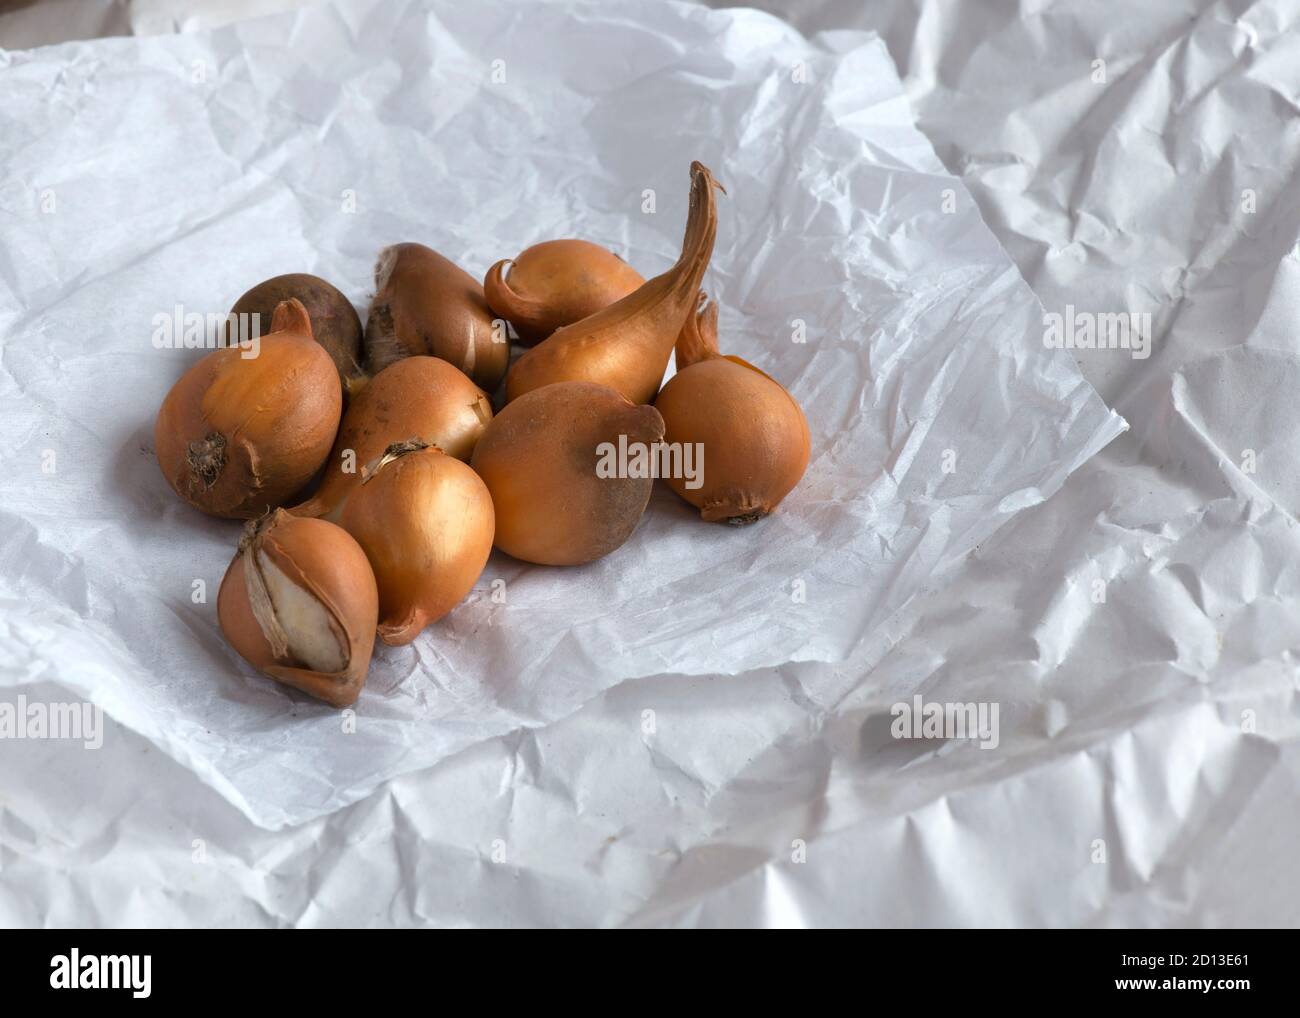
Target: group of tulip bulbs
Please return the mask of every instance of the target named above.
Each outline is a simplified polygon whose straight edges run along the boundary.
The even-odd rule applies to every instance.
[[[494,547],[521,560],[546,565],[577,565],[611,553],[629,538],[649,502],[654,472],[597,470],[600,448],[677,443],[704,451],[696,482],[663,478],[708,521],[748,523],[768,514],[798,482],[809,460],[809,431],[801,408],[780,384],[744,361],[718,352],[717,309],[699,290],[716,234],[715,180],[699,162],[691,165],[690,208],[680,257],[668,271],[648,281],[610,251],[582,240],[550,240],[490,267],[482,286],[456,265],[420,244],[398,244],[380,253],[366,327],[342,292],[313,275],[279,276],[255,287],[235,302],[231,316],[256,314],[272,328],[253,343],[229,341],[191,367],[165,397],[155,427],[155,450],[166,481],[189,504],[214,516],[249,520],[217,596],[220,627],[235,650],[260,672],[338,707],[356,702],[376,643],[405,644],[467,597]],[[507,321],[527,351],[511,366]],[[675,350],[677,372],[661,390],[659,386]],[[294,503],[319,474],[313,495]]]

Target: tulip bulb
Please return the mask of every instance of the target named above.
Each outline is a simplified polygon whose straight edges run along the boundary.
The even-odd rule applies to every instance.
[[[714,188],[719,187],[708,169],[696,161],[691,166],[690,209],[680,258],[668,272],[656,277],[615,303],[557,332],[524,354],[510,369],[505,387],[508,401],[551,383],[582,380],[609,386],[634,403],[652,403],[661,382],[677,338],[687,317],[694,313],[697,293],[712,253],[717,224]]]
[[[376,293],[372,301],[364,336],[369,369],[377,373],[401,358],[416,355],[431,355],[451,363],[489,393],[496,391],[509,362],[509,342],[503,323],[497,321],[486,303],[480,283],[444,256],[418,243],[401,243],[382,250],[375,269]]]
[[[376,581],[362,548],[343,529],[326,521],[296,517],[277,509],[261,519],[250,523],[218,593],[218,617],[223,633],[240,656],[269,677],[341,708],[355,703],[366,677],[374,645],[378,608]]]
[[[362,480],[362,469],[381,456],[390,445],[414,437],[462,461],[467,461],[492,414],[490,399],[466,375],[441,359],[425,356],[414,356],[395,362],[377,374],[350,402],[329,459],[323,481],[315,496],[291,511],[297,514],[336,519],[345,499]]]
[[[310,319],[312,337],[328,352],[338,371],[345,395],[365,380],[360,365],[362,353],[362,325],[356,310],[346,295],[321,277],[305,273],[291,273],[270,278],[246,291],[235,303],[230,315],[257,315],[259,323],[271,323],[276,308],[282,301],[296,298],[302,302]],[[227,342],[234,339],[228,332]]]
[[[351,490],[343,506],[339,522],[364,549],[375,575],[379,592],[378,636],[390,645],[410,644],[425,626],[439,619],[464,599],[482,572],[492,549],[495,513],[489,492],[476,473],[462,462],[419,440],[393,444],[365,473],[362,483]]]
[[[338,427],[342,400],[341,383],[329,354],[312,337],[309,318],[302,302],[292,298],[275,308],[271,333],[256,340],[256,356],[245,357],[254,348],[226,347],[209,353],[182,376],[164,399],[155,426],[155,451],[165,479],[182,498],[205,513],[228,518],[252,518],[280,505],[300,490],[324,463]]]
[[[484,280],[484,292],[489,308],[513,325],[523,345],[532,346],[547,338],[558,329],[583,319],[618,301],[643,285],[645,280],[637,271],[612,252],[594,243],[577,239],[545,241],[528,248],[515,259],[499,261],[490,268]]]
[[[757,368],[738,357],[721,355],[717,343],[717,304],[707,304],[685,324],[676,349],[677,370],[654,402],[664,421],[666,443],[684,446],[698,444],[703,450],[702,486],[689,489],[683,477],[664,478],[677,494],[698,509],[706,522],[751,523],[769,514],[800,481],[810,457],[810,433],[801,407],[783,386]]]
[[[506,406],[485,429],[470,463],[490,490],[496,513],[496,545],[504,552],[523,561],[551,565],[575,565],[595,560],[619,548],[631,535],[643,513],[653,486],[653,476],[604,476],[598,468],[604,450],[624,445],[651,448],[663,437],[663,422],[654,407],[633,404],[610,387],[588,382],[563,382],[532,390]]]

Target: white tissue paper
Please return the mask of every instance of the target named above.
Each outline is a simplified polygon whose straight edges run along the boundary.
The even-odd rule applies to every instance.
[[[928,582],[1018,512],[1041,501],[1125,427],[1081,377],[1068,353],[1044,347],[1043,310],[965,192],[915,127],[885,46],[869,33],[839,32],[814,42],[758,11],[615,2],[589,6],[353,2],[251,21],[202,34],[75,43],[0,55],[4,233],[0,255],[0,514],[0,686],[55,680],[155,743],[267,829],[300,823],[359,799],[384,781],[506,732],[557,721],[628,680],[733,675],[799,662],[869,661],[888,646],[885,622]],[[680,248],[691,159],[704,161],[726,188],[706,290],[721,304],[721,345],[785,383],[806,410],[813,454],[805,479],[769,519],[742,529],[706,524],[662,485],[626,546],[586,568],[537,568],[495,553],[468,600],[407,648],[379,648],[352,725],[336,711],[260,677],[225,644],[216,622],[216,590],[239,539],[239,524],[203,517],[169,491],[151,451],[155,412],[167,389],[203,351],[155,349],[153,317],[175,311],[222,312],[253,283],[282,272],[316,272],[344,290],[364,314],[377,251],[400,240],[427,243],[479,277],[491,263],[544,239],[577,235],[612,247],[648,277],[666,269]],[[823,668],[805,678],[806,694],[834,702],[863,678]]]

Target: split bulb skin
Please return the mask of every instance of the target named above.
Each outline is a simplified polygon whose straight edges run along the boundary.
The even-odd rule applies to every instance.
[[[528,351],[510,368],[506,381],[506,401],[512,401],[533,390],[558,382],[581,381],[610,386],[633,403],[647,404],[653,401],[686,318],[694,313],[697,294],[712,253],[718,223],[714,189],[720,187],[705,166],[694,161],[691,167],[690,209],[680,257],[672,268],[613,304],[557,332]]]
[[[623,545],[639,523],[653,488],[653,478],[601,477],[597,469],[602,443],[617,447],[621,435],[629,442],[651,446],[663,437],[663,422],[655,408],[631,403],[609,387],[587,382],[562,382],[531,391],[505,407],[484,431],[471,462],[491,493],[496,512],[496,547],[515,558],[542,565],[579,565],[601,558]]]
[[[490,268],[484,280],[484,295],[493,312],[511,323],[523,345],[531,347],[546,339],[558,329],[584,319],[624,298],[646,282],[639,272],[611,251],[599,245],[580,239],[562,239],[542,242],[528,248],[515,258],[498,262]]]
[[[295,517],[279,510],[250,527],[222,582],[218,595],[218,616],[223,633],[239,655],[266,676],[339,708],[354,704],[366,678],[373,651],[378,613],[378,590],[364,551],[343,529],[325,521]]]
[[[506,372],[511,352],[506,331],[488,307],[481,284],[460,267],[426,246],[414,243],[401,243],[382,250],[375,268],[376,292],[370,307],[364,338],[368,368],[377,373],[401,358],[416,355],[436,356],[454,365],[488,393],[495,392]]]
[[[258,340],[256,357],[245,357],[243,348],[231,347],[211,351],[181,377],[164,399],[155,426],[155,452],[164,477],[180,497],[202,511],[218,517],[252,519],[284,503],[304,487],[324,463],[338,427],[342,406],[342,387],[330,356],[311,336],[309,316],[297,299],[281,303],[273,316],[272,332]]]
[[[665,441],[670,444],[697,445],[703,448],[702,485],[692,490],[681,477],[665,477],[665,482],[684,500],[700,510],[702,520],[740,525],[754,522],[770,514],[802,478],[810,457],[810,433],[802,409],[785,388],[759,369],[739,358],[719,354],[717,339],[717,305],[708,304],[684,326],[677,348],[677,372],[662,389],[655,403],[665,422]]]

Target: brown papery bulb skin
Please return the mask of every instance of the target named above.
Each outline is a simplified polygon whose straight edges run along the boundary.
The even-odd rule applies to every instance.
[[[241,657],[267,676],[340,708],[355,702],[366,677],[373,650],[378,609],[378,594],[373,574],[362,548],[342,528],[321,520],[299,518],[279,510],[251,524],[223,580],[218,595],[218,617],[224,635]]]
[[[282,504],[303,488],[325,462],[339,425],[343,397],[338,374],[328,353],[312,337],[309,318],[302,303],[295,299],[280,303],[273,315],[272,331],[256,341],[257,357],[244,357],[254,348],[227,347],[211,352],[186,372],[165,397],[155,427],[155,451],[165,479],[182,498],[200,510],[219,517],[252,519]]]
[[[663,421],[653,407],[633,404],[611,388],[591,382],[561,382],[530,391],[506,406],[484,431],[471,462],[491,492],[497,518],[496,547],[517,559],[545,565],[578,565],[598,559],[620,547],[634,531],[652,492],[653,477],[602,477],[598,469],[603,448],[618,447],[621,435],[627,442],[653,448],[663,435]]]
[[[414,243],[401,243],[382,250],[375,269],[376,294],[371,304],[364,336],[369,370],[375,374],[405,356],[426,355],[441,358],[459,369],[490,394],[496,390],[505,374],[510,354],[508,336],[487,305],[481,285],[460,267],[428,247]]]
[[[302,302],[310,318],[313,338],[329,353],[339,373],[345,396],[365,380],[361,365],[363,332],[360,317],[350,301],[339,289],[320,277],[304,273],[291,273],[272,277],[246,291],[231,308],[231,315],[256,315],[263,328],[271,323],[276,307],[283,301],[296,298]],[[236,339],[228,328],[226,339],[228,344]]]
[[[396,362],[377,374],[354,398],[346,411],[320,488],[312,498],[291,510],[296,514],[336,519],[349,493],[362,482],[362,469],[381,456],[390,445],[415,437],[466,463],[492,414],[490,399],[467,376],[440,358],[413,356]]]
[[[769,514],[800,481],[810,458],[810,435],[804,412],[786,389],[769,376],[740,358],[720,355],[717,347],[717,305],[707,305],[684,326],[677,348],[677,372],[660,393],[655,403],[664,420],[666,443],[699,444],[703,450],[701,487],[689,489],[685,477],[666,477],[666,482],[678,495],[697,508],[706,522],[751,523]]]
[[[500,261],[490,268],[484,280],[485,298],[493,312],[513,324],[523,345],[532,346],[546,339],[558,329],[579,321],[613,304],[642,286],[645,280],[637,271],[611,251],[599,245],[580,239],[562,239],[543,242],[528,248],[514,259]]]
[[[378,636],[391,646],[411,643],[425,626],[441,618],[465,598],[481,574],[491,552],[494,532],[494,511],[490,494],[476,473],[460,461],[418,441],[394,444],[368,472],[362,484],[352,490],[343,506],[340,523],[364,549],[377,579],[380,602]]]
[[[690,209],[680,258],[669,271],[652,279],[626,297],[580,321],[560,329],[526,353],[510,368],[506,387],[507,401],[543,386],[563,381],[587,381],[609,386],[634,403],[652,403],[687,315],[694,314],[699,286],[712,253],[717,223],[714,189],[719,186],[707,168],[695,161],[691,166]]]

